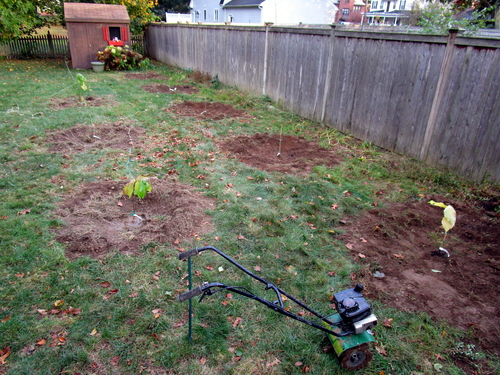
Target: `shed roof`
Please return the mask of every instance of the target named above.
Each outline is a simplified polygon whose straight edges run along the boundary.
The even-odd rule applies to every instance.
[[[227,7],[255,7],[259,5],[265,1],[263,0],[232,0],[223,6],[224,8]]]
[[[65,20],[71,22],[106,22],[125,23],[129,23],[130,19],[126,7],[123,5],[105,4],[83,3],[72,3],[64,2],[64,8]]]

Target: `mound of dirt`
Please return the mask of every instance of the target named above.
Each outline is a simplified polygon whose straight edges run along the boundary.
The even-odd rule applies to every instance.
[[[146,73],[129,73],[125,74],[125,78],[130,79],[144,80],[151,79],[156,79],[167,80],[168,78],[163,75],[159,73],[152,72],[148,72]]]
[[[437,320],[444,320],[452,325],[469,331],[481,344],[483,349],[500,355],[500,294],[497,289],[500,282],[500,236],[498,215],[492,211],[487,211],[480,205],[466,204],[441,197],[433,196],[420,201],[392,204],[386,208],[373,209],[354,219],[347,220],[342,229],[346,231],[341,237],[352,251],[357,261],[365,265],[361,280],[367,288],[366,293],[369,298],[376,298],[393,307],[410,312],[426,312]],[[443,245],[444,231],[440,227],[444,209],[428,204],[430,199],[452,205],[457,212],[456,226],[451,230]],[[440,246],[448,250],[450,256],[439,250]]]
[[[319,165],[325,165],[332,167],[340,162],[339,156],[333,151],[322,148],[317,144],[298,137],[287,135],[280,136],[265,133],[249,136],[240,136],[228,139],[219,145],[225,151],[232,154],[242,162],[246,164],[263,170],[294,174],[306,174],[312,171],[313,167]]]
[[[218,102],[200,102],[184,101],[183,103],[179,103],[174,105],[165,111],[182,116],[191,117],[202,120],[204,119],[219,120],[229,117],[234,118],[238,117],[251,118],[246,112],[235,108],[231,105]]]
[[[151,243],[170,243],[175,244],[184,239],[193,238],[212,229],[210,217],[205,214],[206,210],[214,206],[212,201],[186,185],[170,181],[153,178],[150,181],[154,190],[141,200],[136,197],[129,198],[121,194],[125,182],[107,182],[101,181],[85,184],[72,195],[60,203],[56,211],[56,216],[64,221],[65,225],[57,231],[57,241],[67,245],[66,254],[70,259],[86,255],[96,258],[101,258],[114,250],[130,255],[139,254],[143,245]]]
[[[177,93],[192,94],[196,94],[200,91],[196,88],[188,85],[176,86],[170,86],[158,83],[150,83],[152,84],[143,85],[141,88],[146,91],[152,93],[164,93],[173,94]]]
[[[140,139],[145,133],[144,128],[136,128],[126,125],[124,121],[118,121],[113,124],[89,125],[81,125],[66,129],[49,133],[46,142],[50,144],[49,151],[61,153],[72,153],[81,152],[90,149],[102,149],[107,148],[128,150],[132,145],[136,146],[140,145]]]
[[[113,105],[117,105],[120,104],[109,97],[90,97],[92,96],[85,97],[81,98],[77,96],[72,96],[65,98],[55,98],[49,101],[49,106],[54,109],[61,109],[75,107],[86,106],[97,107]]]

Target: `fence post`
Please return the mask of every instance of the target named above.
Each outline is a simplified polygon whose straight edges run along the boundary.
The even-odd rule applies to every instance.
[[[269,33],[269,27],[273,25],[273,23],[271,22],[266,22],[265,25],[265,46],[264,56],[263,77],[263,90],[261,94],[266,95],[267,74],[268,53],[269,43],[268,39]]]
[[[53,58],[55,58],[55,51],[53,43],[52,34],[51,36],[50,31],[47,31],[47,37],[49,49],[49,56]]]
[[[334,53],[335,39],[335,31],[336,25],[332,23],[331,27],[330,42],[330,50],[328,56],[328,61],[326,74],[325,81],[324,95],[323,100],[323,105],[321,114],[320,123],[324,123],[325,118],[326,114],[327,102],[328,104],[329,88],[331,83],[331,79],[333,66]]]
[[[427,124],[423,142],[420,154],[420,158],[423,162],[426,160],[436,124],[438,115],[441,105],[450,70],[453,57],[453,51],[456,37],[458,32],[458,28],[449,29],[449,34],[447,43],[443,58],[438,80]]]

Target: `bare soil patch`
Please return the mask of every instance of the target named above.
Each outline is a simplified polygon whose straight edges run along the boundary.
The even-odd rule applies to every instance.
[[[356,260],[365,266],[360,279],[365,285],[370,298],[376,298],[393,307],[410,312],[426,312],[436,320],[444,320],[454,326],[468,331],[481,345],[483,349],[500,355],[500,295],[498,288],[500,281],[500,242],[499,215],[480,203],[475,204],[449,200],[444,197],[430,196],[420,201],[390,204],[387,208],[372,209],[359,217],[346,220],[341,238],[346,241]],[[442,244],[444,230],[440,227],[444,209],[428,204],[430,199],[452,205],[457,211],[457,225],[449,232],[446,242]],[[439,250],[440,245],[448,251],[451,257],[444,257],[445,253]],[[375,277],[375,271],[383,273],[385,277]]]
[[[174,86],[169,86],[164,84],[156,83],[150,83],[152,84],[143,85],[141,88],[146,91],[152,93],[164,93],[173,94],[177,93],[192,94],[196,94],[200,91],[196,88],[188,85]]]
[[[214,206],[212,200],[195,191],[192,187],[172,181],[152,178],[153,191],[143,199],[123,197],[122,192],[125,182],[102,181],[89,183],[82,186],[73,194],[60,203],[55,214],[64,221],[65,225],[57,231],[56,240],[67,245],[66,254],[70,259],[86,255],[96,258],[101,258],[114,250],[131,255],[139,254],[143,245],[151,243],[176,244],[182,240],[192,238],[211,230],[210,217],[204,212]]]
[[[151,79],[158,79],[165,80],[169,79],[165,76],[159,73],[153,72],[148,72],[146,73],[129,73],[125,74],[125,78],[130,79],[144,80]]]
[[[235,108],[231,105],[218,102],[200,102],[184,101],[183,103],[175,104],[165,111],[182,116],[189,117],[193,117],[201,120],[205,119],[220,120],[228,117],[233,118],[239,117],[248,118],[252,118],[244,110],[240,110]]]
[[[83,101],[77,96],[72,96],[65,98],[55,98],[49,101],[49,106],[54,109],[60,109],[86,106],[97,107],[113,105],[118,105],[119,103],[114,100],[110,97],[94,97],[90,96],[86,97],[83,97]]]
[[[81,125],[66,129],[49,133],[46,142],[50,144],[49,152],[68,153],[72,153],[81,152],[90,149],[102,149],[107,148],[128,150],[132,145],[136,146],[140,145],[141,139],[145,133],[143,128],[133,127],[120,120],[112,124],[88,125]]]
[[[265,133],[248,136],[239,136],[225,140],[220,146],[225,151],[232,154],[242,162],[246,164],[263,170],[294,174],[305,174],[311,172],[314,166],[321,165],[326,165],[331,167],[339,163],[341,159],[335,152],[322,148],[316,143],[298,137],[287,135],[272,135]]]

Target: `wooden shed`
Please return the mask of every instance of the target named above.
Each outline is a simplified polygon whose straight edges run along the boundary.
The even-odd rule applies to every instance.
[[[76,69],[84,69],[91,68],[91,62],[96,60],[96,52],[104,50],[105,46],[112,45],[121,46],[130,44],[130,19],[126,7],[122,5],[83,3],[72,3],[64,2],[64,12],[68,34],[72,65]]]

